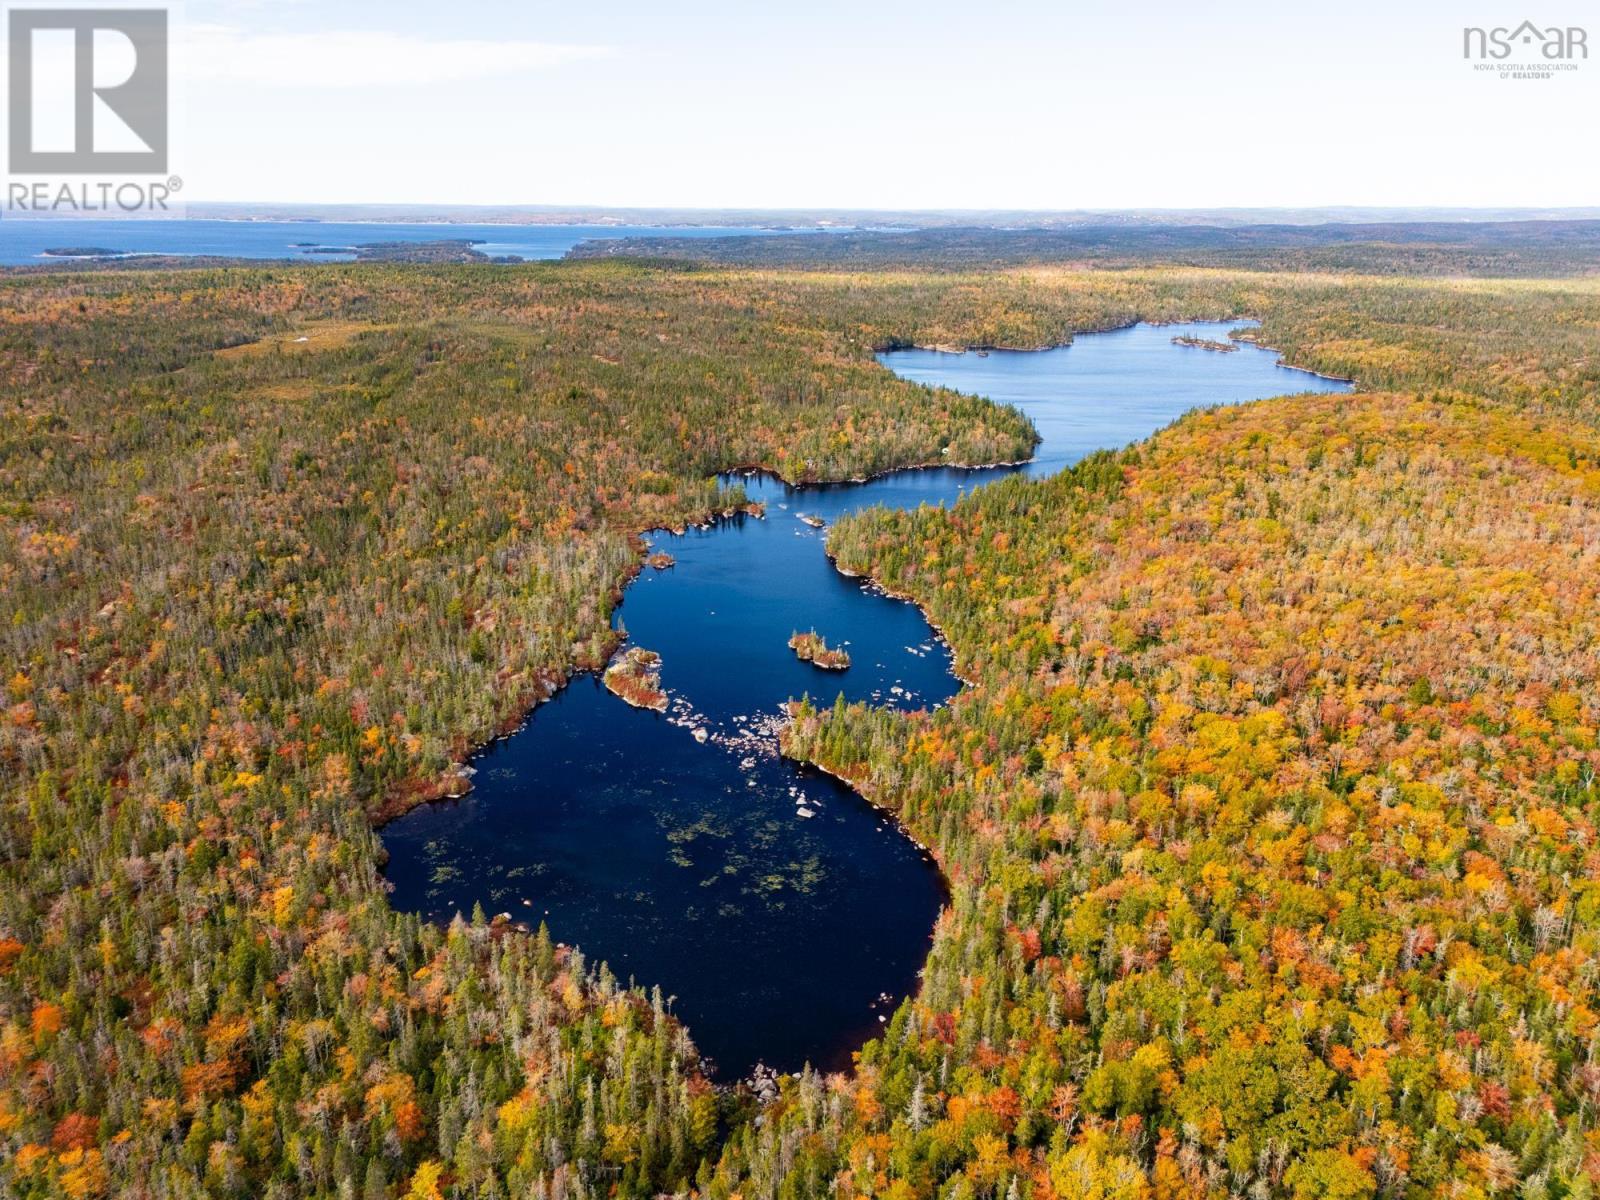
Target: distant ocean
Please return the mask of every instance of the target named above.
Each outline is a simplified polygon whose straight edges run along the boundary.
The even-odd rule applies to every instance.
[[[35,265],[52,262],[48,249],[97,249],[132,255],[147,254],[336,262],[353,258],[350,248],[362,243],[411,242],[470,239],[483,254],[530,260],[558,259],[581,240],[644,236],[694,238],[796,232],[745,227],[673,226],[356,223],[310,221],[186,220],[31,220],[7,218],[0,221],[0,266]]]

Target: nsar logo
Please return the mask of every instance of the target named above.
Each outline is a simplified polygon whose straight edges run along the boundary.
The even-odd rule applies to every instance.
[[[1545,60],[1553,62],[1588,58],[1587,29],[1574,26],[1551,26],[1543,29],[1527,20],[1515,28],[1503,27],[1488,28],[1466,27],[1463,31],[1462,58],[1501,62],[1515,53],[1530,54],[1536,52]]]

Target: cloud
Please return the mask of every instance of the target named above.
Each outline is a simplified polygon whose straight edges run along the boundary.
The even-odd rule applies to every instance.
[[[529,74],[575,62],[605,58],[613,52],[609,47],[512,40],[434,39],[377,31],[340,31],[279,34],[251,33],[228,26],[189,26],[175,45],[175,67],[187,80],[249,84],[298,89],[404,87]]]

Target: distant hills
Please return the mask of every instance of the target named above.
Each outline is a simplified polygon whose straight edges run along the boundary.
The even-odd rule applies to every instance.
[[[461,205],[190,202],[186,210],[192,218],[291,221],[347,221],[694,226],[750,226],[768,228],[847,227],[861,229],[909,229],[950,227],[1035,228],[1130,226],[1208,226],[1295,225],[1441,222],[1456,223],[1600,219],[1600,206],[1577,208],[1461,208],[1324,206],[1305,208],[1241,207],[1204,209],[944,210],[797,209],[608,207],[576,205]]]
[[[1149,264],[1391,275],[1560,276],[1585,275],[1600,271],[1600,220],[1553,220],[1392,222],[1236,225],[1172,224],[1123,224],[998,229],[978,226],[791,236],[694,238],[634,237],[582,242],[569,253],[574,258],[619,257],[673,259],[767,267],[875,268],[884,266],[953,269],[1044,263],[1129,267]]]

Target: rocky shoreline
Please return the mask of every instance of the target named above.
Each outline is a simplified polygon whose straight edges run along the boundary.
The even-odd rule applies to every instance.
[[[607,668],[603,676],[603,681],[608,690],[632,706],[664,713],[668,706],[668,698],[661,686],[659,670],[662,659],[657,653],[638,647],[629,649]]]

